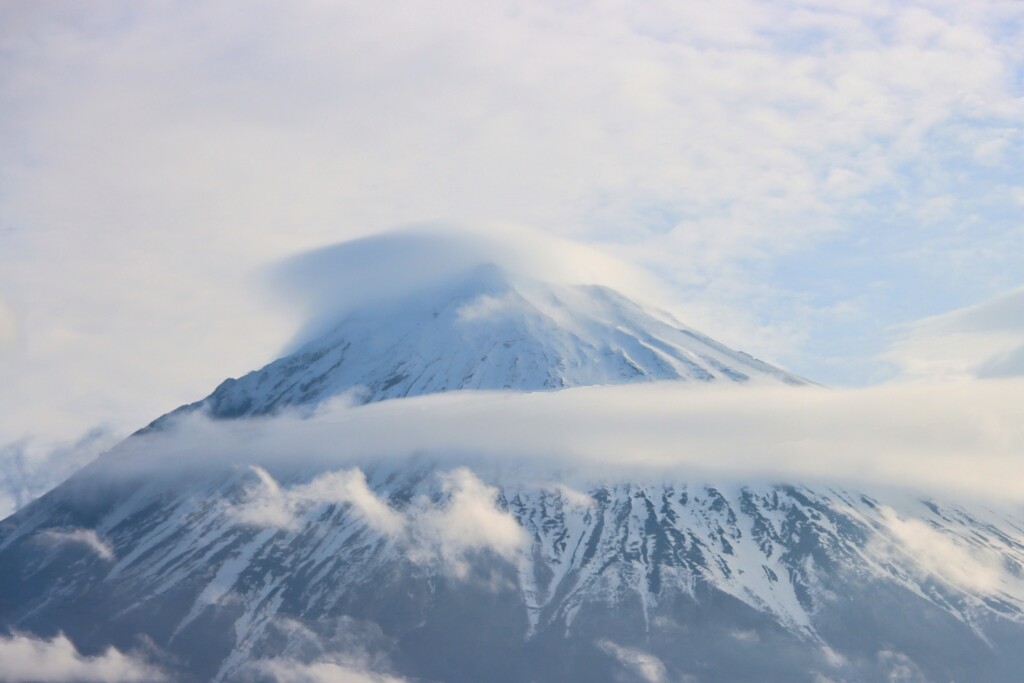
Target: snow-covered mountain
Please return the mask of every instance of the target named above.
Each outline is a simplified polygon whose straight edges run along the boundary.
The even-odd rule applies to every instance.
[[[886,491],[692,480],[683,475],[622,477],[482,460],[471,467],[442,453],[332,464],[285,457],[258,468],[161,456],[157,467],[145,462],[146,443],[170,443],[205,418],[252,418],[290,407],[310,412],[329,398],[351,392],[359,403],[461,389],[553,390],[569,386],[661,380],[803,383],[800,379],[709,339],[606,288],[520,281],[489,265],[406,298],[349,313],[332,331],[257,372],[223,383],[209,398],[176,411],[0,524],[0,623],[6,630],[48,638],[62,631],[87,655],[112,647],[146,658],[175,681],[802,681],[1019,681],[1024,667],[1024,519],[982,506]]]

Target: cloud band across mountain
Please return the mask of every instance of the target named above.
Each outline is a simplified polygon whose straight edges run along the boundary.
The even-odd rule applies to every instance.
[[[571,471],[584,480],[679,475],[691,480],[704,476],[742,481],[824,482],[944,491],[1015,500],[1022,496],[1018,483],[1024,478],[1024,428],[1018,400],[1024,389],[1020,380],[993,380],[938,384],[903,385],[843,391],[809,387],[700,387],[677,382],[581,388],[539,393],[459,392],[352,407],[341,402],[324,405],[312,418],[289,412],[250,421],[212,420],[198,413],[184,416],[171,428],[130,439],[100,461],[111,473],[180,466],[316,464],[331,469],[372,466],[417,454],[439,459],[447,466],[471,465],[477,472],[496,465],[506,477],[516,474],[532,481],[553,470]]]

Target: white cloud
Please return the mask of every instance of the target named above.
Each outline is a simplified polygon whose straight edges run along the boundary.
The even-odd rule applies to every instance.
[[[458,577],[466,576],[471,553],[487,549],[511,561],[525,542],[524,533],[512,516],[496,508],[497,489],[484,484],[469,469],[461,468],[439,474],[442,500],[437,503],[422,495],[403,512],[394,509],[371,490],[362,471],[358,468],[322,473],[307,483],[284,488],[262,467],[252,466],[258,482],[248,488],[240,504],[228,506],[228,513],[240,524],[296,531],[301,527],[301,515],[323,504],[347,503],[373,529],[401,543],[412,561],[420,563],[437,562]]]
[[[667,679],[667,670],[662,661],[657,657],[640,649],[619,645],[609,640],[605,639],[598,642],[599,647],[604,651],[615,658],[624,668],[630,670],[647,683],[665,683]]]
[[[577,490],[563,483],[559,483],[555,488],[568,503],[572,506],[583,508],[594,506],[595,500],[588,494]]]
[[[1001,553],[978,545],[955,540],[955,536],[938,531],[923,520],[902,517],[890,508],[882,508],[882,519],[885,526],[885,536],[876,537],[872,542],[874,549],[884,556],[895,557],[901,565],[909,565],[928,575],[935,576],[953,586],[989,595],[997,594],[1005,579]]]
[[[295,508],[303,501],[298,501],[286,495],[274,478],[261,467],[254,465],[251,469],[258,481],[247,487],[243,501],[238,505],[229,507],[229,513],[238,523],[249,526],[296,530],[298,526]]]
[[[527,541],[523,530],[511,515],[496,508],[497,489],[484,483],[466,467],[442,474],[442,488],[448,498],[440,507],[426,506],[423,501],[409,516],[414,525],[413,534],[418,546],[415,555],[434,554],[457,576],[466,576],[469,556],[474,551],[490,550],[511,561]]]
[[[50,529],[40,532],[37,538],[42,542],[49,545],[64,545],[69,544],[83,546],[96,554],[102,559],[110,561],[116,558],[109,543],[100,537],[95,530],[78,528],[76,529]]]
[[[283,489],[263,467],[254,466],[250,467],[258,481],[247,489],[244,500],[240,504],[229,507],[229,513],[240,523],[254,526],[279,528],[293,531],[299,528],[299,515],[313,506],[324,504],[350,504],[355,514],[363,518],[371,528],[387,535],[397,535],[404,532],[402,516],[381,500],[369,489],[364,473],[357,468],[320,474],[308,483]]]
[[[346,502],[351,504],[356,514],[364,519],[370,527],[388,535],[395,535],[401,532],[403,524],[401,515],[376,496],[368,486],[364,473],[356,468],[351,470],[329,473],[316,478],[308,484],[296,487],[289,492],[298,499],[316,502]]]
[[[404,683],[406,679],[374,672],[352,665],[330,662],[303,663],[291,660],[267,660],[256,665],[273,678],[278,683]]]
[[[1008,379],[930,384],[889,385],[857,390],[755,386],[707,387],[671,382],[621,386],[587,387],[540,393],[464,392],[403,399],[321,413],[307,420],[290,414],[261,420],[212,422],[198,414],[182,419],[177,429],[130,439],[112,452],[108,466],[130,472],[138,468],[223,464],[267,466],[306,462],[325,471],[372,465],[418,453],[438,458],[442,468],[453,469],[466,464],[486,480],[487,467],[501,467],[504,480],[519,476],[526,482],[564,471],[555,481],[575,483],[627,473],[631,478],[683,473],[689,478],[740,479],[744,481],[833,482],[854,486],[898,486],[929,493],[944,492],[1020,501],[1019,481],[1024,480],[1024,428],[1018,408],[1024,380]],[[457,503],[463,483],[468,500],[481,500],[481,488],[455,479],[450,493]]]
[[[103,683],[150,683],[167,680],[161,672],[147,664],[114,648],[109,648],[102,654],[90,657],[80,654],[70,640],[62,634],[50,640],[37,639],[23,635],[0,637],[0,680],[4,683]]]

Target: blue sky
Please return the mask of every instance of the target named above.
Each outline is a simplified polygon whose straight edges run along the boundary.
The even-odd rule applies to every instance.
[[[758,1],[694,2],[329,3],[325,2],[40,2],[7,3],[0,11],[0,417],[0,443],[27,438],[74,439],[104,423],[122,432],[276,356],[302,322],[296,311],[273,301],[257,283],[262,268],[295,253],[420,220],[440,220],[498,232],[505,221],[586,243],[650,269],[675,286],[681,319],[721,340],[835,387],[872,385],[942,368],[959,309],[1011,296],[1024,284],[1024,134],[1024,6],[1017,2]],[[1012,324],[963,335],[948,365],[964,372],[1021,343]],[[917,321],[947,313],[944,324]]]

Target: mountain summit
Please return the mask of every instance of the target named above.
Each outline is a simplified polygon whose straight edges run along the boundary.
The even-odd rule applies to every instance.
[[[357,404],[462,389],[536,391],[582,386],[666,380],[701,382],[745,382],[758,380],[799,385],[805,380],[727,347],[681,324],[667,313],[645,307],[605,286],[554,284],[516,276],[493,264],[488,263],[403,297],[349,311],[331,330],[288,355],[240,378],[226,380],[210,396],[184,410],[203,409],[216,418],[231,418],[270,414],[286,406],[311,407],[340,394],[350,393]]]

